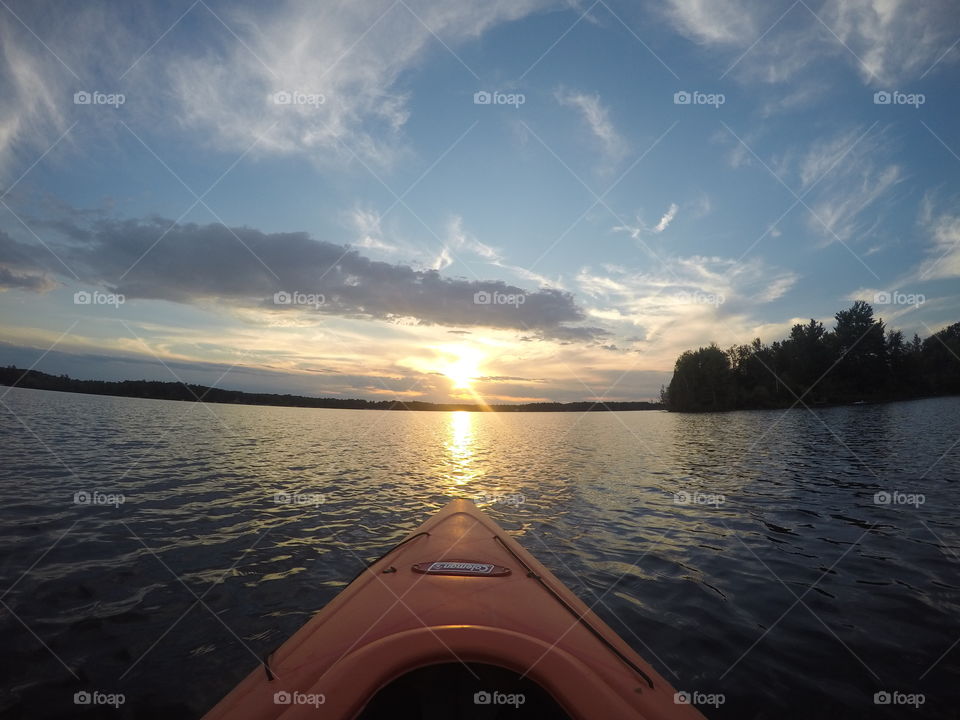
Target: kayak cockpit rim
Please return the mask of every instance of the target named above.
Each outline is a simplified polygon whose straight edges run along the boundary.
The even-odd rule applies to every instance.
[[[655,688],[654,683],[647,673],[626,656],[617,648],[600,632],[587,621],[582,614],[578,612],[537,573],[525,563],[523,559],[498,536],[494,534],[493,539],[504,547],[510,554],[527,571],[527,577],[534,579],[581,624],[588,630],[629,667],[646,681],[651,689]]]
[[[639,667],[614,645],[573,607],[537,573],[498,535],[493,535],[492,539],[503,547],[520,565],[526,571],[527,577],[537,581],[548,593],[557,602],[575,618],[576,622],[582,625],[608,649],[612,652],[633,671],[637,674],[653,689],[654,683],[647,673]],[[355,581],[376,564],[406,544],[422,536],[430,536],[430,531],[420,531],[406,538],[387,550],[377,558],[366,565],[353,577],[348,585]],[[269,659],[279,646],[264,655],[262,662],[268,681],[272,681],[275,677],[269,666]]]
[[[429,531],[419,531],[394,545],[374,560],[369,562],[348,582],[348,586],[359,578],[372,567],[395,551],[409,542],[421,536],[430,536]],[[272,681],[275,677],[269,665],[269,660],[274,653],[284,644],[282,643],[265,653],[261,661],[265,671],[268,681]],[[384,572],[395,572],[396,569]]]

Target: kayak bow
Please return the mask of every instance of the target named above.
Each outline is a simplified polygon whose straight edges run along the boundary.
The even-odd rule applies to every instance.
[[[468,500],[454,500],[425,522],[419,529],[364,570],[345,589],[274,652],[207,713],[206,720],[248,720],[324,718],[373,720],[382,717],[463,718],[528,717],[592,719],[704,720],[694,706],[676,701],[675,689],[545,567]]]

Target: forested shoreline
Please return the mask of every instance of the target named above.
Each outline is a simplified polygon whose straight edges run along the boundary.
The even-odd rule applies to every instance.
[[[794,325],[788,338],[766,345],[759,340],[722,350],[716,344],[685,352],[677,359],[671,383],[661,392],[661,400],[668,409],[681,412],[697,412],[788,407],[800,403],[811,406],[887,401],[960,394],[960,321],[922,340],[917,334],[907,341],[900,330],[888,331],[882,319],[876,319],[871,305],[859,300],[848,309],[836,313],[832,331],[816,320]]]
[[[662,409],[662,404],[647,402],[599,402],[587,401],[562,403],[542,402],[520,404],[434,403],[419,401],[391,400],[376,401],[342,398],[321,398],[286,394],[252,393],[177,382],[138,380],[116,381],[80,380],[64,375],[56,375],[9,366],[0,368],[0,386],[13,386],[25,388],[110,396],[212,403],[314,408],[383,410],[510,412],[577,412],[655,410]]]

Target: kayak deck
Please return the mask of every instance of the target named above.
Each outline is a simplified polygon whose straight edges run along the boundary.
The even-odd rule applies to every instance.
[[[505,705],[514,717],[530,717],[535,705],[555,704],[571,718],[703,719],[693,706],[674,703],[674,689],[556,577],[468,500],[454,500],[361,574],[259,666],[205,716],[206,720],[285,718],[367,718],[391,696],[448,695],[456,707],[472,708],[476,715],[448,708],[449,717],[495,717],[493,705]],[[518,693],[524,695],[524,708],[517,714]],[[430,715],[403,712],[404,717],[434,717]],[[536,685],[542,688],[547,698],[539,698]]]

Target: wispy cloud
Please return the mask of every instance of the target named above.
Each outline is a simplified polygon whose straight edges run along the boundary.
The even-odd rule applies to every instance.
[[[696,42],[726,52],[736,72],[746,78],[776,83],[792,79],[814,63],[825,58],[850,64],[866,84],[879,85],[918,79],[945,53],[956,38],[956,6],[952,0],[931,0],[921,3],[904,0],[828,0],[819,4],[782,4],[751,0],[670,0],[665,13],[678,31]],[[941,60],[944,65],[957,62],[958,52]]]
[[[652,229],[654,233],[661,233],[669,226],[676,216],[679,208],[676,203],[671,203],[671,205],[661,218],[657,225]]]
[[[436,271],[442,270],[448,267],[454,262],[448,248],[444,247],[436,257],[431,267]]]
[[[486,264],[493,268],[499,268],[524,281],[535,283],[537,287],[547,287],[563,290],[565,285],[558,279],[552,279],[521,266],[508,262],[502,249],[482,242],[466,228],[463,218],[458,215],[452,215],[446,226],[446,243],[435,260],[434,269],[441,269],[450,265],[457,259],[470,264]],[[443,267],[438,267],[436,263],[441,263]]]
[[[271,123],[278,123],[263,142],[267,149],[284,154],[303,153],[319,161],[348,160],[355,154],[367,162],[389,165],[404,155],[399,133],[409,120],[409,95],[397,86],[397,80],[429,51],[448,53],[462,42],[475,38],[494,25],[521,18],[544,5],[542,0],[453,5],[437,0],[411,5],[382,1],[338,4],[335,13],[327,5],[301,0],[289,0],[230,12],[226,19],[242,37],[242,44],[227,36],[223,45],[170,60],[169,71],[183,123],[208,132],[216,140],[235,149],[246,149]],[[274,104],[273,94],[284,90],[324,96],[323,104]],[[448,48],[437,42],[439,36]]]
[[[806,214],[808,226],[828,244],[838,240],[845,243],[865,239],[879,226],[885,211],[883,202],[891,199],[895,188],[904,178],[903,168],[890,160],[892,154],[892,142],[885,131],[871,126],[852,128],[841,132],[823,135],[805,143],[783,144],[775,156],[765,157],[762,148],[766,145],[750,135],[742,142],[731,135],[716,133],[714,141],[731,147],[730,162],[733,167],[751,167],[755,172],[770,173],[794,194],[799,211]],[[776,229],[770,232],[775,235],[780,231]]]
[[[742,342],[754,336],[761,325],[762,306],[784,296],[800,278],[793,272],[773,267],[756,258],[742,262],[727,258],[699,256],[665,258],[663,267],[658,271],[637,271],[625,267],[608,265],[599,269],[583,268],[577,277],[578,288],[592,301],[588,308],[589,315],[602,319],[620,335],[632,335],[641,329],[644,340],[639,346],[650,359],[668,366],[678,354],[689,347],[715,340],[719,342]],[[774,324],[771,328],[778,329],[782,324]]]
[[[381,216],[377,211],[360,207],[355,207],[349,216],[349,224],[357,234],[358,238],[351,246],[363,249],[381,251],[387,253],[395,253],[399,251],[398,246],[385,240]]]
[[[822,18],[860,60],[857,66],[864,81],[876,84],[888,83],[918,78],[947,50],[957,37],[957,6],[953,0],[929,0],[919,3],[908,0],[827,0],[822,9]],[[958,60],[957,53],[942,60],[944,71]]]
[[[892,191],[903,178],[902,168],[897,164],[888,162],[889,142],[884,133],[862,128],[855,129],[813,142],[796,160],[797,172],[803,191],[813,189],[806,201],[814,213],[810,218],[810,227],[824,236],[828,243],[838,238],[844,242],[865,236],[881,215],[880,201],[889,198]]]
[[[447,54],[495,26],[517,20],[549,4],[552,0],[499,0],[475,4],[426,0],[408,5],[385,0],[357,3],[319,4],[305,0],[282,0],[271,3],[202,3],[170,13],[143,6],[137,23],[131,23],[125,7],[91,3],[59,5],[12,2],[0,9],[0,90],[6,100],[0,108],[0,174],[20,150],[29,158],[42,151],[69,125],[75,91],[82,89],[127,93],[126,115],[167,133],[179,129],[200,134],[204,145],[230,152],[251,152],[303,157],[318,163],[348,164],[358,158],[377,167],[389,166],[409,153],[402,133],[410,114],[408,92],[398,86],[398,80],[432,51]],[[184,35],[197,32],[203,27],[203,42],[184,42]],[[14,11],[43,40],[37,38],[14,18]],[[290,93],[290,103],[277,103],[277,93]]]
[[[600,143],[606,166],[608,170],[622,159],[628,148],[628,144],[615,127],[609,116],[609,109],[602,103],[598,94],[591,95],[581,92],[560,89],[555,94],[557,101],[562,105],[574,108],[578,111],[592,134]]]
[[[920,251],[920,259],[886,284],[879,287],[860,287],[845,296],[850,300],[862,300],[876,305],[878,295],[883,294],[896,302],[879,304],[875,308],[891,326],[894,322],[909,334],[916,332],[922,336],[929,335],[931,328],[938,329],[956,321],[956,309],[960,300],[960,292],[955,283],[944,282],[960,277],[960,216],[951,210],[944,210],[935,203],[933,193],[928,193],[921,202],[916,228],[917,233],[912,239]]]
[[[500,251],[480,241],[465,229],[463,218],[458,215],[454,215],[447,224],[447,235],[449,242],[456,251],[467,253],[492,262],[502,260]]]
[[[668,0],[667,9],[669,17],[680,32],[699,42],[707,44],[744,44],[756,35],[756,21],[758,12],[762,5],[755,3],[746,3],[741,0]]]
[[[929,239],[929,243],[926,249],[926,257],[916,269],[908,274],[902,281],[907,283],[960,277],[960,214],[948,211],[938,211],[931,196],[927,195],[923,200],[919,219],[919,226]]]
[[[779,95],[765,102],[760,111],[761,116],[768,117],[790,113],[810,107],[825,94],[828,88],[820,82],[802,83]]]
[[[624,232],[630,235],[632,239],[639,239],[642,234],[659,234],[665,231],[674,220],[679,210],[679,206],[675,203],[671,203],[655,226],[649,227],[644,223],[640,217],[636,218],[637,225],[625,225],[612,227],[612,231],[617,232]]]

